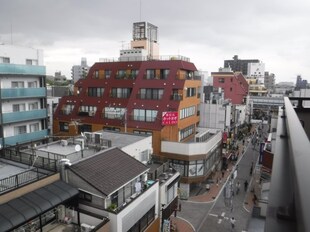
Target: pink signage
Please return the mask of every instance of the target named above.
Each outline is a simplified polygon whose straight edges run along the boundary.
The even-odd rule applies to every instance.
[[[162,112],[162,125],[174,125],[178,123],[178,112]]]

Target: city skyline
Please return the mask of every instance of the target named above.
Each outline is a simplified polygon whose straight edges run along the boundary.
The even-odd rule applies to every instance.
[[[310,37],[310,31],[305,29],[310,22],[308,11],[310,3],[304,0],[290,1],[275,1],[245,2],[238,0],[231,2],[223,0],[212,3],[199,0],[193,2],[172,0],[168,2],[160,1],[144,1],[138,0],[124,1],[94,1],[90,2],[78,1],[11,1],[6,0],[1,3],[0,16],[0,43],[20,45],[44,50],[44,62],[48,75],[53,75],[57,71],[61,71],[67,78],[71,78],[71,66],[80,64],[82,57],[86,57],[90,67],[101,58],[118,58],[120,49],[129,47],[132,33],[131,26],[133,22],[146,21],[158,26],[160,50],[160,55],[182,55],[190,58],[198,70],[210,72],[215,72],[224,65],[224,60],[232,59],[235,54],[241,59],[258,59],[265,63],[266,71],[276,74],[276,82],[296,82],[297,74],[310,82],[310,67],[307,63],[307,55],[310,51],[309,41]]]

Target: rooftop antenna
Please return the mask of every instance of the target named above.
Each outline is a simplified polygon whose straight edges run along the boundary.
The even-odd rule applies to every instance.
[[[140,20],[139,20],[141,23],[141,4],[142,6],[141,0],[140,1]]]
[[[11,24],[11,45],[13,45],[13,41],[12,28],[12,22]]]

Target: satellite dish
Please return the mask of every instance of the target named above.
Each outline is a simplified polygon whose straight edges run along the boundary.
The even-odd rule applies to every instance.
[[[78,143],[75,147],[75,151],[79,152],[80,150],[81,152],[81,147]]]

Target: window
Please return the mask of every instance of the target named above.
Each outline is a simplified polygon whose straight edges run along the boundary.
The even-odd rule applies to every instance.
[[[133,115],[134,120],[138,121],[153,122],[157,119],[156,118],[158,111],[156,110],[150,110],[138,109],[134,109],[134,117]]]
[[[186,118],[192,116],[196,114],[196,107],[194,106],[190,106],[192,107],[185,108],[180,110],[180,119]]]
[[[104,78],[106,78],[107,79],[111,77],[111,70],[105,70],[104,74]]]
[[[117,79],[121,79],[125,77],[126,75],[126,70],[118,70],[117,73],[116,77]]]
[[[79,199],[89,202],[92,202],[92,195],[88,193],[81,191],[79,193]]]
[[[88,96],[93,97],[102,97],[104,93],[104,88],[89,87],[88,90]]]
[[[38,61],[33,59],[26,59],[26,65],[38,65]]]
[[[29,110],[34,110],[38,109],[38,102],[32,102],[34,103],[29,103],[28,106]]]
[[[140,99],[158,100],[162,99],[162,98],[164,91],[163,89],[154,89],[148,88],[150,89],[140,89]]]
[[[110,107],[105,107],[104,112],[104,118],[111,119],[122,119],[125,114],[126,110],[126,108]]]
[[[10,63],[10,58],[8,57],[0,57],[0,63]]]
[[[30,131],[30,132],[34,132],[39,131],[39,123],[33,123],[35,124],[31,124],[29,125]]]
[[[187,88],[186,97],[191,97],[196,96],[196,88]]]
[[[223,78],[219,78],[218,81],[220,83],[224,83],[225,81],[225,79]]]
[[[193,134],[194,134],[195,130],[195,125],[190,125],[190,126],[185,128],[181,130],[180,131],[180,140],[182,140],[188,137]]]
[[[25,103],[21,104],[14,104],[12,105],[13,109],[13,112],[17,112],[24,111],[26,110]]]
[[[12,88],[24,88],[24,82],[22,81],[12,81],[11,84]]]
[[[59,122],[59,127],[61,132],[68,132],[69,130],[69,124],[66,122]]]
[[[152,135],[152,131],[147,131],[133,130],[134,135],[135,134],[146,135]]]
[[[160,78],[163,79],[167,79],[170,71],[169,69],[161,69],[160,72]]]
[[[22,134],[27,133],[26,125],[22,125],[24,126],[15,126],[14,129],[14,135],[18,135]]]
[[[68,104],[67,105],[63,105],[62,113],[63,115],[67,115],[71,114],[72,110],[73,112],[74,106],[75,105]]]
[[[147,69],[146,72],[146,79],[154,79],[155,77],[155,69]]]
[[[131,88],[112,88],[111,93],[110,97],[111,96],[113,98],[129,98],[132,90]]]
[[[231,93],[233,91],[231,86],[230,89]]]
[[[31,82],[28,82],[28,88],[37,88],[37,82],[35,81]]]

